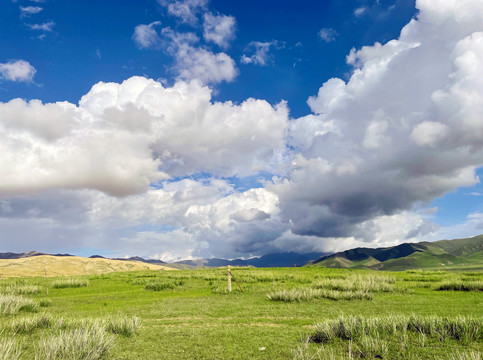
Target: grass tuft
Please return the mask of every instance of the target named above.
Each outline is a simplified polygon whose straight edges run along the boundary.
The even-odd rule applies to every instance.
[[[52,335],[48,338],[41,341],[36,351],[35,360],[96,360],[106,358],[109,352],[114,345],[115,335],[106,333],[103,325],[97,322],[85,326],[80,328],[68,331],[61,331],[57,334]]]
[[[103,324],[108,332],[125,336],[126,337],[131,337],[136,333],[140,326],[140,319],[137,317],[129,317],[121,315],[117,315],[103,320]]]
[[[26,298],[22,296],[14,295],[0,295],[0,314],[7,315],[12,315],[17,313],[20,311],[25,311],[34,312],[38,310],[38,304],[31,299]]]

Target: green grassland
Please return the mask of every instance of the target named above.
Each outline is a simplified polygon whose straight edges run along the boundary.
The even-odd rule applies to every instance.
[[[123,272],[66,278],[13,278],[0,280],[0,359],[124,359],[377,359],[481,359],[483,352],[483,273],[467,271],[453,272],[429,271],[381,272],[362,270],[305,267],[268,269],[236,268],[232,270],[235,280],[231,294],[226,291],[226,268],[196,270]],[[88,342],[95,351],[82,353],[69,344],[75,340],[85,349]]]

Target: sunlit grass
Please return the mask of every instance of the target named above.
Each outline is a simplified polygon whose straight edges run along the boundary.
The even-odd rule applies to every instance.
[[[4,338],[0,339],[0,360],[16,360],[20,358],[21,353],[21,349],[19,345],[15,339],[13,338]]]

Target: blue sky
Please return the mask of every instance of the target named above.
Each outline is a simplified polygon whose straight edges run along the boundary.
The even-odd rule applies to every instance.
[[[483,162],[482,82],[477,80],[482,71],[482,4],[476,0],[410,0],[289,1],[145,0],[139,1],[15,0],[0,4],[0,132],[4,142],[0,158],[0,243],[5,251],[40,251],[119,256],[139,255],[167,260],[194,257],[246,257],[284,251],[334,251],[356,246],[387,246],[405,242],[477,235],[483,230],[483,218],[481,178]]]
[[[172,57],[157,49],[139,49],[132,39],[134,26],[160,21],[159,29],[169,27],[183,31],[194,31],[201,36],[202,29],[179,23],[178,19],[167,15],[165,8],[155,1],[108,1],[85,3],[78,1],[49,1],[38,3],[18,0],[17,2],[5,2],[0,17],[3,35],[1,45],[7,60],[29,58],[37,70],[34,82],[39,86],[3,86],[0,95],[2,102],[15,97],[40,99],[45,102],[68,101],[75,103],[98,81],[120,82],[134,75],[173,81],[173,74],[167,71],[173,61]],[[212,11],[233,16],[237,24],[235,38],[227,52],[238,62],[251,41],[269,42],[278,41],[278,45],[272,45],[267,66],[239,66],[240,75],[232,82],[218,84],[215,99],[222,101],[242,101],[249,97],[262,98],[272,103],[288,100],[292,116],[303,116],[311,111],[306,104],[307,97],[316,93],[322,82],[332,77],[347,77],[352,69],[344,61],[352,47],[358,48],[378,42],[386,42],[398,36],[401,29],[416,13],[413,1],[381,1],[376,3],[369,1],[303,1],[295,8],[291,2],[267,1],[229,2],[212,0],[207,7]],[[317,33],[324,28],[333,29],[336,33],[334,41],[324,42]],[[21,17],[20,7],[36,6],[43,9],[38,13]],[[28,25],[54,23],[52,31],[32,30]],[[366,9],[362,15],[354,16],[355,9]],[[72,86],[64,86],[67,79]]]

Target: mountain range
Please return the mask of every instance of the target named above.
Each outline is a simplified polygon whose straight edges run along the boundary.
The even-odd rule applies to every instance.
[[[319,252],[305,253],[301,254],[293,252],[269,254],[260,257],[256,257],[245,260],[241,259],[230,260],[215,258],[207,259],[185,260],[176,262],[176,264],[181,264],[193,266],[216,267],[231,265],[232,266],[239,266],[268,267],[298,267],[303,266],[312,261],[328,254]]]
[[[422,268],[429,269],[450,269],[454,268],[483,269],[483,234],[475,237],[450,240],[443,240],[432,242],[406,243],[391,247],[381,248],[356,248],[324,256],[315,261],[311,262],[311,265],[335,268],[372,269],[377,270],[391,270],[395,271],[402,270]]]
[[[153,259],[145,259],[141,257],[135,256],[127,258],[107,258],[100,255],[93,255],[88,258],[95,259],[119,260],[126,261],[137,261],[157,265],[164,265],[180,269],[189,269],[203,267],[218,267],[230,265],[235,266],[270,267],[291,267],[295,266],[300,267],[329,253],[316,252],[301,254],[293,252],[270,254],[248,259],[240,259],[230,260],[218,258],[188,260],[184,260],[173,263],[167,263],[161,260]],[[0,253],[0,259],[17,259],[43,255],[64,256],[75,256],[68,254],[48,254],[35,251],[21,253]]]
[[[470,238],[447,240],[443,240],[432,242],[404,243],[396,246],[381,248],[356,248],[332,254],[316,252],[302,254],[291,252],[264,255],[260,257],[230,260],[218,258],[188,260],[184,260],[173,263],[167,263],[160,260],[137,257],[109,259],[99,255],[94,255],[89,258],[101,258],[111,260],[136,261],[157,265],[164,265],[179,269],[190,269],[204,267],[238,266],[271,267],[317,266],[333,268],[347,268],[397,271],[420,268],[429,269],[438,269],[442,270],[455,268],[476,269],[483,269],[483,234]],[[0,259],[18,259],[43,255],[52,255],[60,257],[73,256],[69,254],[47,254],[35,251],[23,253],[0,253]]]

